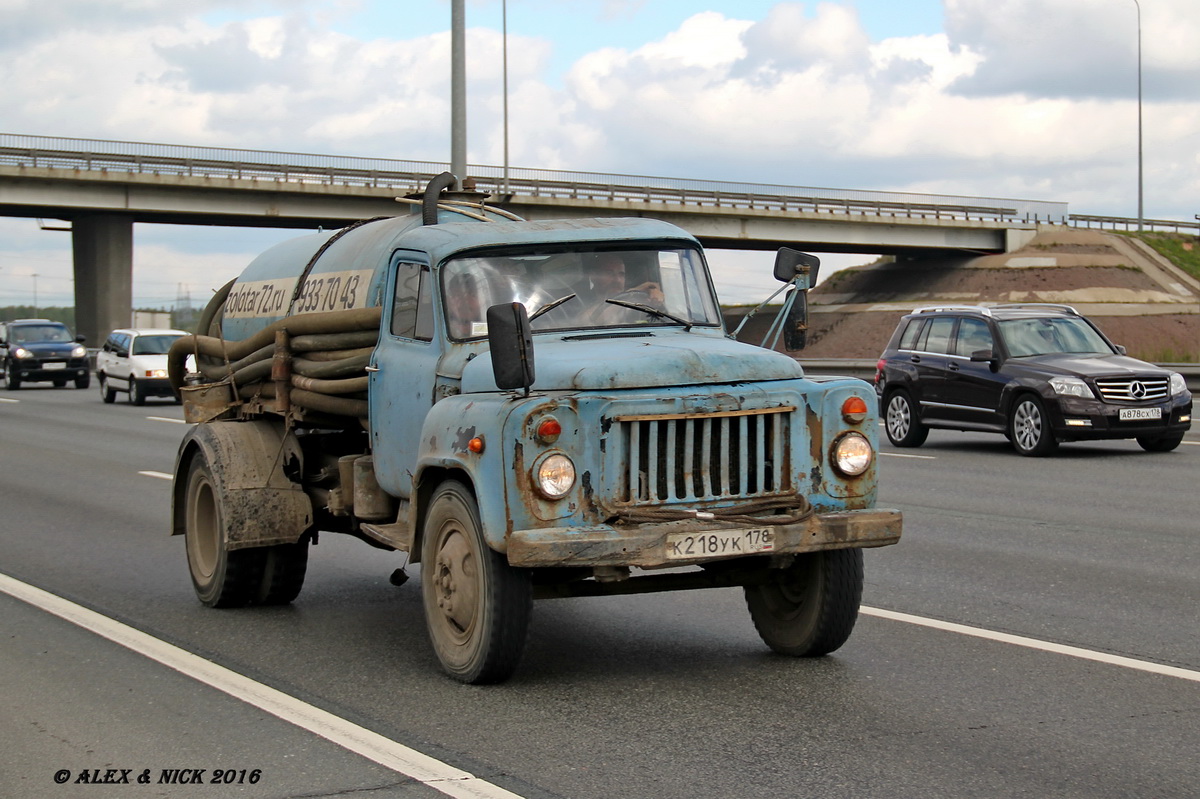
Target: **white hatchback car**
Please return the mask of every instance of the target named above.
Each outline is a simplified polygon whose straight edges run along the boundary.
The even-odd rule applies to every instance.
[[[167,353],[174,341],[188,333],[173,329],[118,329],[112,331],[97,354],[96,371],[101,395],[105,403],[113,403],[118,391],[127,392],[129,403],[143,406],[147,397],[167,397],[178,401],[167,377]]]

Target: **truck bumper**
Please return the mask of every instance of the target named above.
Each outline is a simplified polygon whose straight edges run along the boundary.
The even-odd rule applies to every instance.
[[[821,513],[792,524],[755,525],[698,520],[677,521],[629,526],[601,525],[579,528],[547,528],[514,531],[508,538],[507,559],[512,566],[530,568],[570,566],[624,566],[649,568],[710,562],[729,558],[682,558],[670,556],[669,535],[694,534],[750,527],[771,527],[774,547],[768,554],[803,553],[831,549],[878,547],[896,543],[901,535],[902,513],[894,508]]]

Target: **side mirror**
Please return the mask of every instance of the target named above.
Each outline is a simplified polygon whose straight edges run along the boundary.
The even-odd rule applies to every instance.
[[[1122,355],[1126,355],[1127,353],[1126,347],[1122,345],[1114,345],[1118,354]]]
[[[490,352],[496,386],[502,390],[524,389],[526,393],[535,380],[532,333],[526,309],[523,304],[515,302],[490,306],[486,312]]]
[[[814,286],[817,282],[820,260],[817,256],[789,248],[783,247],[778,250],[774,266],[774,277],[781,282],[790,282],[800,274],[807,274],[808,279],[805,285],[801,287],[806,289]]]
[[[989,349],[982,349],[971,352],[970,359],[973,362],[980,362],[991,361],[995,358],[993,350]]]
[[[77,335],[75,338],[75,342],[83,345],[86,341],[86,336],[82,335]]]

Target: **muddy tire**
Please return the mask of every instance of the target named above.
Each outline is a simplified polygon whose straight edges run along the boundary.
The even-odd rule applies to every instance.
[[[224,487],[215,479],[203,454],[198,452],[189,466],[185,491],[185,536],[188,566],[197,597],[205,606],[223,608],[243,606],[257,599],[264,582],[265,550],[253,548],[227,551],[228,536],[222,508],[226,502]]]
[[[116,391],[109,386],[106,375],[102,373],[98,376],[98,384],[103,403],[110,404],[115,401]]]
[[[421,552],[421,582],[427,628],[433,648],[444,670],[455,679],[468,684],[502,683],[514,673],[523,651],[532,608],[532,591],[529,573],[510,567],[505,558],[488,547],[484,539],[477,503],[469,488],[456,481],[445,481],[433,495],[425,519]]]
[[[279,605],[291,603],[299,594],[304,584],[307,567],[309,542],[307,537],[294,544],[283,544],[263,548],[263,576],[255,602],[264,605]]]
[[[861,599],[863,580],[862,553],[860,549],[838,549],[799,555],[789,568],[768,570],[766,583],[744,587],[746,602],[755,627],[763,641],[775,652],[789,656],[812,657],[828,654],[843,645],[854,628]]]

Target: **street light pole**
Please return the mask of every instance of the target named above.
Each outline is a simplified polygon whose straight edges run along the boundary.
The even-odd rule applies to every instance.
[[[451,41],[451,173],[455,175],[457,182],[454,188],[461,191],[461,181],[466,177],[466,96],[465,59],[465,0],[452,0],[451,9],[452,22]]]
[[[1144,220],[1143,191],[1143,133],[1142,110],[1142,61],[1140,4],[1139,0],[1133,0],[1137,11],[1137,71],[1138,93],[1138,223],[1138,232],[1143,232]]]
[[[503,186],[502,190],[505,195],[509,192],[509,135],[508,106],[508,70],[507,47],[507,15],[506,10],[507,0],[502,0],[502,40],[503,80]]]

